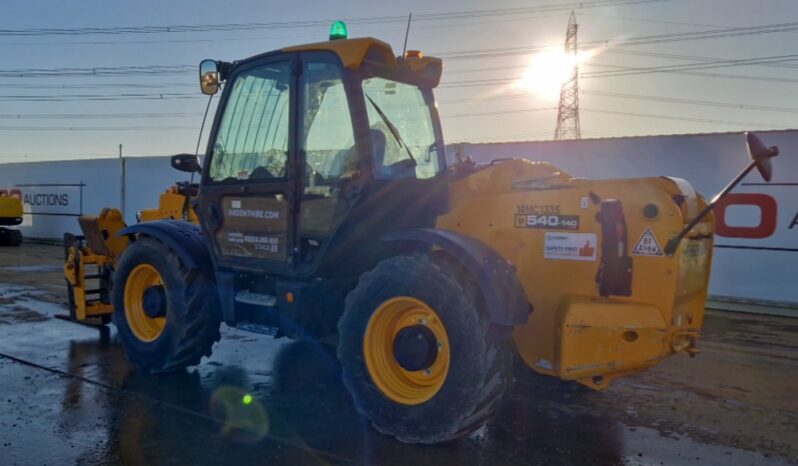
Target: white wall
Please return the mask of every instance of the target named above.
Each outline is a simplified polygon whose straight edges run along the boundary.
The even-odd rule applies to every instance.
[[[87,212],[96,212],[105,205],[118,205],[120,201],[119,185],[121,176],[118,160],[106,159],[104,160],[83,160],[56,162],[17,163],[0,165],[0,190],[19,190],[28,202],[24,203],[24,220],[21,228],[25,236],[43,238],[61,238],[64,231],[74,231],[78,228],[76,219],[79,214]]]

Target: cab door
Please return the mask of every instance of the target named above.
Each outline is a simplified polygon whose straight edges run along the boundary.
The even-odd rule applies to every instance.
[[[299,183],[297,196],[300,204],[296,239],[298,255],[296,263],[298,275],[307,275],[316,268],[328,248],[328,244],[356,201],[363,184],[360,155],[363,149],[358,146],[344,71],[339,59],[332,53],[306,53],[302,58],[298,97],[298,153],[302,175]]]
[[[223,96],[211,136],[210,159],[206,165],[200,199],[200,209],[204,230],[209,237],[217,266],[276,272],[289,272],[291,267],[295,228],[294,212],[296,207],[295,184],[295,114],[296,86],[295,57],[291,55],[254,62],[234,71]]]

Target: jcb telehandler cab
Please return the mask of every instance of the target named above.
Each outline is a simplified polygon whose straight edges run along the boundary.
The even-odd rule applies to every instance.
[[[644,369],[677,352],[693,354],[703,316],[712,247],[713,221],[704,199],[684,180],[664,177],[620,180],[578,180],[548,164],[512,159],[481,167],[463,164],[447,169],[439,119],[432,91],[441,77],[441,61],[414,51],[397,58],[388,44],[372,38],[342,39],[279,50],[232,63],[204,61],[199,69],[203,93],[213,94],[225,83],[201,168],[193,156],[174,156],[173,167],[202,173],[195,205],[200,225],[178,220],[144,221],[119,232],[130,240],[113,274],[113,318],[129,358],[143,369],[159,373],[198,364],[220,337],[219,324],[299,338],[336,336],[344,381],[359,411],[379,430],[406,442],[437,443],[471,432],[488,418],[510,379],[511,341],[526,364],[539,372],[603,390],[613,378]],[[775,154],[751,138],[758,164]]]

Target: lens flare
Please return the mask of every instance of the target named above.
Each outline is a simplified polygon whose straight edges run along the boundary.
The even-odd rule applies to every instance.
[[[580,52],[575,56],[566,53],[561,49],[548,49],[532,56],[529,64],[525,70],[522,77],[514,84],[518,88],[524,89],[543,99],[553,101],[558,99],[562,85],[571,78],[574,66],[583,63],[595,55],[595,51],[588,51]]]
[[[222,386],[213,393],[210,402],[210,412],[213,417],[222,421],[221,435],[228,439],[241,442],[257,442],[268,434],[270,426],[269,417],[265,407],[247,391],[235,386]]]

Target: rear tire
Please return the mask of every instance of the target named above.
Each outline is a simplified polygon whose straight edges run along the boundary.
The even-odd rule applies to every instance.
[[[142,238],[130,244],[122,257],[114,275],[113,303],[114,311],[112,319],[118,330],[122,344],[130,361],[142,369],[152,372],[166,372],[179,370],[199,363],[202,357],[211,355],[213,344],[220,339],[218,301],[213,281],[207,271],[187,268],[173,250],[159,241],[151,238]],[[141,293],[137,293],[137,281],[141,281],[142,271],[159,276],[165,301],[160,307],[165,313],[165,317],[150,317],[139,311],[145,308],[145,301]]]
[[[486,310],[470,281],[462,279],[458,282],[452,274],[446,272],[426,256],[415,255],[396,257],[383,261],[373,270],[361,276],[358,285],[347,297],[345,311],[338,324],[339,338],[338,356],[343,369],[343,380],[354,399],[357,410],[370,421],[377,430],[407,443],[435,443],[447,441],[467,434],[479,428],[489,419],[511,380],[511,354],[507,329],[494,326],[489,320]],[[387,378],[376,369],[383,366],[375,365],[372,346],[375,338],[366,334],[374,331],[375,322],[388,306],[405,299],[433,312],[431,322],[421,324],[433,328],[431,323],[439,319],[445,328],[444,336],[450,349],[447,355],[448,367],[443,384],[429,392],[419,391],[411,384],[408,388],[400,384],[397,391],[390,390],[392,374]],[[423,373],[435,378],[436,361],[427,371],[399,372],[399,379],[403,373],[423,382]],[[403,393],[422,394],[414,399],[401,397]],[[438,337],[438,358],[445,356]],[[396,349],[397,334],[390,346]]]

